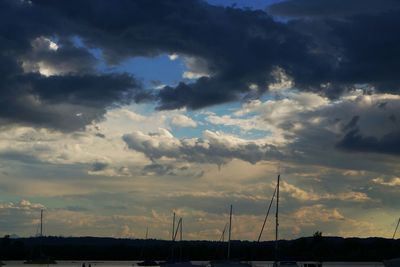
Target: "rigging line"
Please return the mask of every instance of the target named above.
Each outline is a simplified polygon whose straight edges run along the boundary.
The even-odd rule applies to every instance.
[[[265,227],[265,225],[269,215],[271,207],[273,203],[273,201],[275,197],[277,189],[277,186],[276,186],[271,200],[269,205],[267,213],[264,219],[264,221],[259,235],[258,238],[257,242],[260,242],[261,237],[264,229]]]
[[[278,174],[277,181],[277,191],[276,208],[276,212],[275,235],[275,263],[278,261],[279,257],[279,247],[278,238],[279,220],[279,196],[280,190],[279,192],[280,186],[280,174]]]
[[[172,241],[174,241],[175,226],[175,223],[176,215],[174,211],[173,215],[173,219],[172,234]]]
[[[392,239],[396,239],[395,238],[400,222],[400,217],[397,223],[397,227],[396,225],[395,231],[393,235]]]
[[[232,222],[232,203],[230,206],[230,210],[229,225],[228,242],[228,248],[227,255],[227,259],[230,260],[230,252],[231,242],[231,238]]]
[[[175,241],[178,233],[178,231],[181,227],[182,229],[182,218],[180,218],[177,225],[175,230],[176,230],[173,237],[173,241]]]
[[[224,242],[225,237],[225,233],[228,226],[228,223],[226,223],[223,229],[221,236],[219,240],[221,243],[221,241]]]

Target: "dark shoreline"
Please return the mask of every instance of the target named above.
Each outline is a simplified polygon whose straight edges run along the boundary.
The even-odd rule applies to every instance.
[[[156,260],[176,259],[205,260],[225,259],[226,243],[214,241],[189,241],[175,242],[160,240],[125,239],[94,237],[42,237],[42,251],[48,257],[60,260],[95,260],[99,261],[106,260],[140,260],[146,258]],[[279,241],[280,255],[285,255],[287,259],[329,261],[380,261],[392,258],[400,257],[400,240],[377,238],[305,237],[293,240],[285,240]],[[39,255],[40,238],[0,238],[0,260],[22,260],[33,259]],[[258,243],[253,241],[231,241],[231,254],[233,258],[252,261],[274,260],[274,241],[267,241]]]

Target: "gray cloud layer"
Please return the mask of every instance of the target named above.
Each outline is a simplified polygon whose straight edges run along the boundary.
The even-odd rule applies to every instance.
[[[319,21],[293,20],[287,23],[278,22],[264,12],[212,6],[199,0],[105,1],[51,1],[47,0],[17,1],[1,1],[2,26],[0,30],[0,70],[3,78],[0,83],[1,97],[0,120],[4,123],[22,123],[71,131],[78,129],[96,119],[101,119],[106,109],[116,103],[126,103],[148,99],[157,100],[159,109],[173,109],[185,107],[195,109],[247,97],[259,96],[278,78],[273,75],[278,67],[285,72],[299,89],[315,91],[331,96],[336,96],[358,84],[367,84],[380,91],[398,93],[400,82],[398,74],[400,58],[399,37],[399,2],[387,0],[380,10],[375,8],[377,1],[339,3],[333,9],[329,1],[318,2],[309,0],[283,2],[271,8],[289,9],[312,15],[312,10],[364,10],[360,12],[346,13],[339,17],[320,17]],[[144,91],[133,77],[121,74],[106,74],[96,71],[97,60],[86,47],[99,49],[108,64],[117,64],[122,60],[137,56],[153,56],[164,53],[176,53],[191,57],[193,62],[201,62],[202,70],[207,70],[209,75],[192,82],[182,82],[175,87],[167,86],[158,91]],[[54,51],[46,50],[46,43],[43,38],[53,38],[60,47]],[[70,39],[77,35],[85,46],[77,47]],[[53,74],[47,77],[36,72],[49,67]],[[84,118],[75,115],[85,113]]]
[[[159,159],[163,157],[183,160],[188,162],[207,163],[222,165],[235,158],[243,160],[254,164],[261,160],[265,159],[271,155],[279,155],[279,152],[272,146],[265,144],[259,144],[255,142],[243,140],[238,138],[208,131],[204,132],[204,139],[197,138],[180,140],[174,137],[166,130],[162,129],[157,133],[144,134],[140,132],[134,132],[123,136],[123,139],[129,148],[143,153],[151,160]]]
[[[337,0],[333,1],[327,0],[289,0],[277,3],[276,3],[267,8],[269,12],[275,15],[293,17],[325,17],[330,16],[341,17],[359,14],[373,14],[388,11],[395,8],[399,8],[399,3],[395,0],[354,0],[350,1],[344,0]]]

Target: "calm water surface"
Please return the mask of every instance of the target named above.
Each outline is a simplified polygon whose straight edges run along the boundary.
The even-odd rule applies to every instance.
[[[85,263],[87,267],[90,262],[92,267],[130,267],[139,261],[58,261],[58,264],[48,266],[53,267],[82,267],[82,264]],[[383,264],[379,262],[324,262],[322,267],[383,267]],[[5,261],[6,265],[3,267],[43,267],[47,265],[37,265],[31,264],[29,265],[23,264],[23,261]],[[253,261],[252,263],[254,267],[271,267],[273,262],[260,261]],[[207,264],[207,261],[199,262],[194,262],[195,263],[205,265]]]

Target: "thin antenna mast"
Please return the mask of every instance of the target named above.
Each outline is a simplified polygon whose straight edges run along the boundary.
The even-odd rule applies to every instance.
[[[43,255],[42,244],[43,240],[42,242],[43,232],[43,209],[41,209],[40,216],[40,230],[39,245],[39,249],[40,257],[44,256]]]
[[[172,241],[174,241],[175,226],[175,219],[176,215],[174,211],[173,216],[173,220],[172,235]]]
[[[395,238],[400,222],[400,217],[397,223],[397,227],[396,225],[395,231],[393,235],[392,239],[396,239]]]
[[[145,238],[147,241],[148,237],[148,227],[146,227],[146,231]]]
[[[43,235],[43,209],[41,209],[40,222],[40,237],[44,236]]]
[[[278,248],[279,250],[278,242],[278,238],[279,220],[279,198],[280,180],[280,165],[279,163],[278,168],[277,186],[276,189],[277,196],[276,207],[276,222],[275,241],[275,262],[279,261],[278,260],[279,255]]]
[[[180,248],[180,259],[182,262],[182,244],[183,236],[183,232],[182,227],[183,229],[183,218],[180,218],[180,240],[179,244]]]
[[[231,237],[232,221],[232,205],[230,205],[230,211],[229,226],[228,241],[228,247],[227,258],[229,261],[230,257],[230,247]]]

